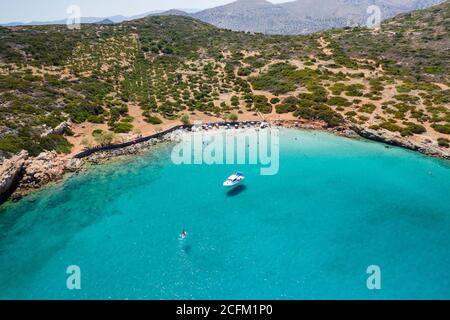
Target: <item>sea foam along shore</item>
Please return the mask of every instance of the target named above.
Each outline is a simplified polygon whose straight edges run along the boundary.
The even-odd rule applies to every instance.
[[[192,130],[192,126],[179,125],[168,130],[151,136],[138,139],[130,142],[86,150],[72,157],[62,157],[54,152],[45,152],[36,157],[29,157],[27,152],[23,151],[19,154],[5,161],[0,167],[0,203],[9,199],[18,200],[31,191],[36,190],[50,183],[61,180],[65,174],[81,172],[91,165],[97,165],[119,157],[135,155],[147,150],[158,143],[179,140],[182,134]],[[431,143],[411,143],[386,131],[382,132],[356,126],[345,126],[333,128],[327,128],[323,123],[317,122],[285,121],[272,121],[269,125],[291,128],[317,130],[324,130],[344,137],[353,138],[362,137],[371,140],[420,152],[427,155],[444,159],[450,159],[450,153],[436,147]],[[197,129],[206,130],[227,129],[261,127],[261,121],[246,121],[229,123],[224,122],[201,126]]]

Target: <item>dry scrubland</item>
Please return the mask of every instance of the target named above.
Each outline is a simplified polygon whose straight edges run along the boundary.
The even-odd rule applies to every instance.
[[[326,127],[357,126],[391,134],[414,143],[426,143],[447,150],[450,137],[449,29],[450,2],[439,6],[399,16],[383,23],[381,30],[353,29],[338,29],[305,36],[271,36],[226,31],[187,17],[150,17],[116,25],[83,25],[81,30],[69,30],[63,26],[49,26],[0,28],[0,157],[8,157],[24,149],[34,156],[48,149],[63,154],[72,154],[86,147],[133,139],[137,136],[150,134],[180,123],[198,120],[213,121],[226,119],[259,120],[261,114],[268,120],[291,120],[322,123]]]

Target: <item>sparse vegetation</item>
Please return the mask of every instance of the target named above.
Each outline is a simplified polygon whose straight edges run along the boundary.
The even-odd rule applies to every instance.
[[[444,134],[450,134],[450,123],[448,124],[435,124],[431,127],[437,131]]]
[[[233,122],[236,121],[238,121],[238,115],[233,113],[229,115],[228,119]]]
[[[439,138],[438,141],[438,145],[442,147],[449,148],[450,146],[450,140],[445,138]]]
[[[185,125],[189,125],[190,123],[190,119],[188,115],[183,115],[181,118],[181,122]]]
[[[0,153],[13,154],[25,148],[33,155],[48,149],[68,153],[71,147],[67,139],[71,131],[61,134],[47,133],[68,119],[77,124],[89,123],[108,125],[109,131],[94,131],[91,136],[99,144],[108,144],[113,136],[134,132],[136,120],[130,116],[129,105],[142,108],[142,118],[151,126],[161,125],[165,119],[190,123],[189,115],[202,114],[225,119],[246,113],[270,115],[274,109],[279,114],[289,114],[294,118],[325,122],[330,127],[350,123],[397,132],[406,137],[415,134],[450,135],[450,103],[448,45],[449,38],[442,22],[448,17],[450,4],[446,2],[440,6],[387,20],[378,34],[363,28],[336,29],[306,36],[282,36],[240,33],[219,29],[191,18],[170,16],[146,18],[114,25],[87,25],[77,32],[61,26],[47,26],[0,28]],[[318,41],[323,37],[329,42],[326,55]]]

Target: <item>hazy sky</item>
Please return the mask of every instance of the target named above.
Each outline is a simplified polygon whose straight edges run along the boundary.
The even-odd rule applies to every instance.
[[[56,20],[63,19],[67,16],[66,11],[67,7],[71,5],[77,5],[81,8],[82,16],[86,17],[90,16],[101,17],[111,16],[119,14],[129,16],[156,10],[165,10],[175,8],[201,9],[208,8],[232,2],[234,0],[0,0],[0,23],[18,21],[23,22]],[[289,1],[287,0],[270,0],[270,2],[277,3]]]

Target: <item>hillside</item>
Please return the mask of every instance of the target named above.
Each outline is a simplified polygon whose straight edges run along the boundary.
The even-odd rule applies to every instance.
[[[306,34],[326,29],[349,26],[365,25],[368,17],[367,8],[372,5],[377,5],[381,8],[382,19],[386,19],[400,13],[428,7],[442,2],[442,0],[299,0],[276,4],[263,0],[239,0],[229,4],[202,11],[191,15],[193,17],[216,26],[237,31],[259,32],[269,34]]]
[[[337,29],[307,36],[288,36],[254,35],[220,29],[189,17],[175,16],[150,17],[114,25],[86,25],[80,30],[69,30],[63,26],[45,26],[0,28],[0,157],[9,156],[25,149],[35,156],[46,149],[68,154],[86,147],[133,139],[137,136],[150,134],[187,120],[214,121],[237,117],[242,120],[260,119],[259,113],[264,114],[267,120],[277,120],[315,122],[330,127],[353,125],[392,135],[413,143],[427,143],[445,150],[450,136],[449,43],[448,25],[450,1],[436,7],[396,17],[385,22],[379,31],[360,29]]]
[[[258,33],[291,35],[306,34],[332,28],[351,26],[365,25],[370,14],[366,12],[370,5],[377,5],[381,11],[381,19],[386,19],[402,13],[425,8],[444,2],[444,0],[301,0],[291,1],[275,4],[265,0],[238,0],[228,4],[200,11],[189,9],[181,10],[177,9],[151,12],[129,17],[120,15],[109,17],[83,17],[80,22],[84,24],[95,23],[120,23],[150,16],[167,15],[188,16],[211,24],[217,27],[237,31],[260,32]],[[15,22],[3,24],[5,26],[36,25],[49,25],[66,24],[66,18],[55,21],[36,21],[27,23]]]
[[[333,31],[323,33],[331,38],[336,50],[344,51],[353,56],[360,58],[379,59],[383,64],[385,69],[389,68],[392,73],[406,72],[404,75],[412,75],[419,79],[425,78],[429,80],[448,81],[450,52],[449,23],[450,12],[448,1],[442,5],[422,10],[400,15],[383,23],[381,30],[374,32],[362,29]],[[396,68],[401,65],[401,69]]]
[[[245,31],[258,32],[268,34],[277,34],[304,33],[303,30],[299,30],[299,24],[300,20],[286,11],[284,7],[280,5],[276,5],[264,0],[239,0],[226,5],[202,11],[193,15],[193,17],[205,22],[210,23],[218,27],[238,31]],[[304,22],[301,22],[303,27],[305,27]]]

